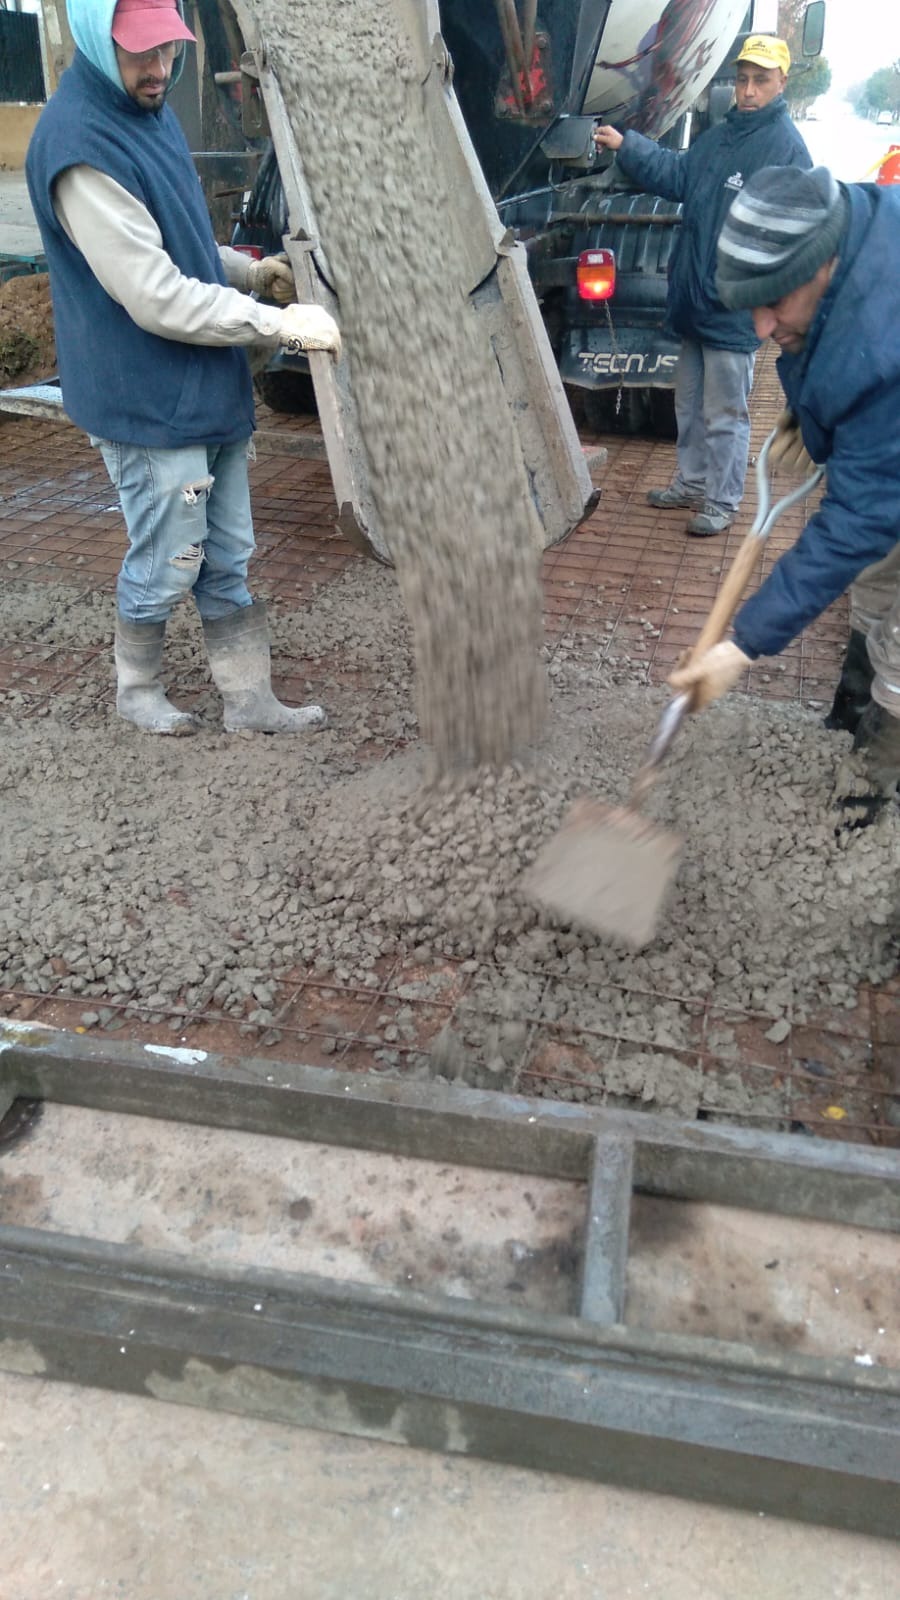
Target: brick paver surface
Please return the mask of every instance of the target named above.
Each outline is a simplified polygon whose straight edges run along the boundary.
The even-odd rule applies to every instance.
[[[694,641],[729,564],[756,514],[753,473],[736,523],[726,536],[701,541],[685,537],[683,513],[659,513],[645,504],[646,489],[667,483],[674,465],[674,446],[659,439],[584,436],[585,442],[605,445],[609,457],[597,474],[602,499],[583,525],[544,557],[546,631],[551,648],[575,634],[592,642],[598,652],[644,662],[647,682],[660,685],[682,651]],[[0,569],[11,578],[63,582],[83,593],[112,590],[123,550],[123,523],[100,458],[69,424],[0,416]],[[744,1072],[785,1083],[785,1122],[825,1135],[886,1142],[896,1138],[883,1119],[891,1074],[900,1078],[897,981],[877,989],[862,989],[857,1010],[824,1016],[779,1047],[765,1040],[761,1019],[735,1019]],[[291,440],[316,428],[314,419],[277,416],[260,410],[260,449],[251,477],[258,549],[250,579],[256,591],[295,605],[364,558],[334,529],[335,507],[327,464],[290,454]],[[408,971],[387,969],[380,990],[358,992],[297,973],[278,984],[277,1028],[252,1042],[252,1051],[350,1067],[370,1065],[364,1039],[367,1015],[392,1005]],[[846,638],[847,604],[841,600],[776,660],[757,663],[742,687],[777,700],[796,700],[816,710],[830,703]],[[96,657],[104,660],[91,696],[114,693],[106,668],[109,646],[72,654],[54,653],[44,625],[36,625],[33,644],[11,650],[0,639],[0,689],[15,688],[26,716],[45,715],[55,695],[81,681]],[[232,1054],[247,1053],[249,1029],[225,1018],[130,1015],[126,1006],[106,1021],[129,1036],[170,1041],[175,1027],[181,1039]],[[752,451],[758,452],[782,405],[771,348],[759,357],[752,401]],[[12,992],[0,996],[4,1012],[76,1027],[84,1001]],[[761,560],[762,573],[800,533],[810,508],[802,502],[788,511],[773,532]],[[522,1091],[537,1093],[552,1076],[553,1038],[523,1067]],[[420,1047],[448,1018],[446,1006],[422,1007]],[[696,1022],[697,1054],[702,1061],[714,1012],[707,1008]],[[841,1121],[828,1120],[827,1107],[836,1101],[850,1111]],[[447,1006],[456,1001],[457,975],[448,974]],[[327,1057],[317,1049],[324,1036],[331,1040]]]

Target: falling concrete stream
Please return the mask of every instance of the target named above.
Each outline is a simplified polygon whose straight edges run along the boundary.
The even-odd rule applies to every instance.
[[[527,744],[542,723],[545,680],[539,657],[541,633],[540,535],[523,457],[495,353],[469,302],[472,266],[464,232],[457,223],[447,164],[435,146],[436,131],[427,113],[418,54],[398,25],[397,8],[359,0],[335,7],[333,0],[301,0],[289,8],[263,0],[255,6],[277,71],[334,281],[358,416],[370,458],[371,487],[412,625],[420,726],[441,768],[503,762]]]

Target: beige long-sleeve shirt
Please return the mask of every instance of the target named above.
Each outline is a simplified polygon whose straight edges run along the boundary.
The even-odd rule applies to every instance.
[[[81,163],[65,170],[54,185],[54,207],[58,220],[107,293],[146,331],[175,341],[213,346],[260,345],[273,350],[279,345],[283,309],[261,303],[245,293],[251,258],[227,246],[218,246],[229,287],[184,276],[165,249],[160,231],[150,211],[119,183],[97,169]]]

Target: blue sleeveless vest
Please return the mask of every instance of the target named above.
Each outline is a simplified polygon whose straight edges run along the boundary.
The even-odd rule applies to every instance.
[[[253,387],[245,351],[238,347],[211,347],[179,342],[144,331],[102,287],[57,220],[51,199],[54,182],[68,166],[87,164],[110,176],[146,206],[160,229],[164,247],[184,275],[206,282],[226,282],[197,174],[176,114],[166,105],[158,112],[146,112],[78,51],[40,117],[27,153],[26,167],[29,189],[48,261],[63,404],[70,418],[87,432],[117,442],[169,449],[197,443],[228,444],[249,437],[254,427]]]

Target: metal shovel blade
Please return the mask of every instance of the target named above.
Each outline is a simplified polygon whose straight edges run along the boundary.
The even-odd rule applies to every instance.
[[[681,837],[651,822],[634,810],[612,807],[587,797],[575,801],[557,833],[544,845],[522,885],[524,895],[567,921],[575,922],[637,950],[644,947],[654,935],[666,892],[676,873],[683,844]]]

